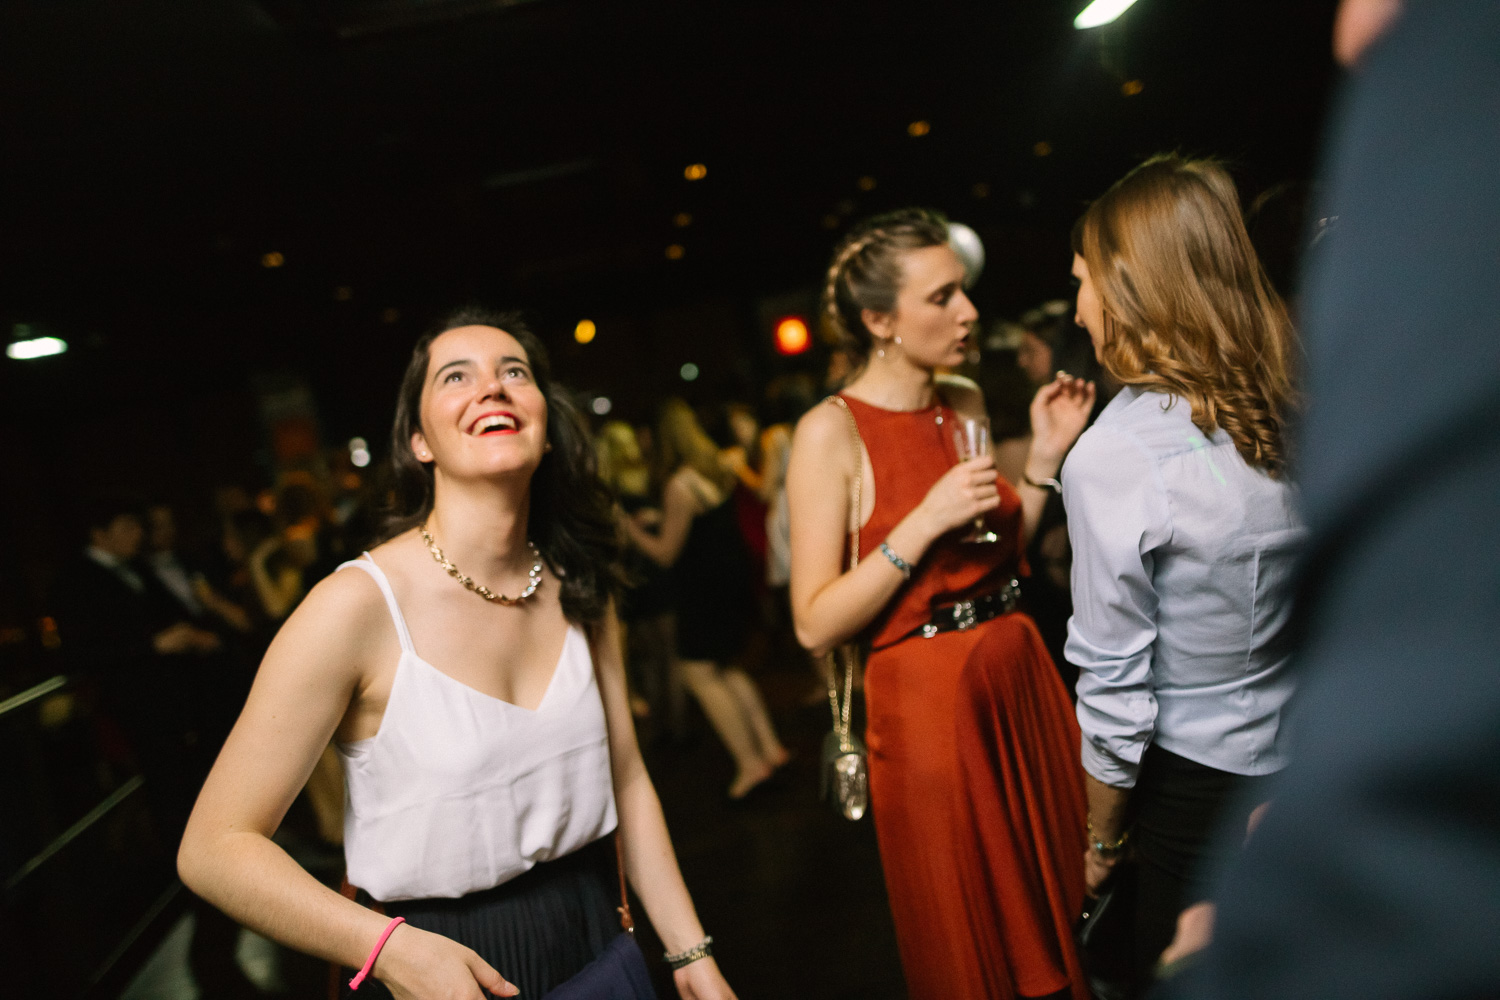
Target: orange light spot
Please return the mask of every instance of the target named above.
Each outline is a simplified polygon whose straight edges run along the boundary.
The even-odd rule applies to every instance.
[[[780,354],[788,356],[800,354],[808,349],[811,341],[809,328],[806,320],[799,316],[787,316],[778,321],[775,328],[775,347]]]

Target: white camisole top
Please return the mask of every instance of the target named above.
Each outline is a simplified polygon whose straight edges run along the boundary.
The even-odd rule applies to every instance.
[[[364,557],[341,565],[365,570],[383,591],[402,650],[384,715],[375,737],[338,745],[346,782],[345,847],[348,880],[380,901],[461,896],[497,886],[531,869],[536,863],[561,857],[613,831],[617,822],[605,716],[588,641],[571,623],[552,680],[535,712],[482,693],[441,672],[418,655],[387,577],[367,552]]]

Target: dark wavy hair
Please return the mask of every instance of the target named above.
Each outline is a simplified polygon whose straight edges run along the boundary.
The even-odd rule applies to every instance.
[[[1294,379],[1299,348],[1285,305],[1264,271],[1246,231],[1235,186],[1228,173],[1217,163],[1169,154],[1151,158],[1127,174],[1089,207],[1073,230],[1073,250],[1084,259],[1104,309],[1105,334],[1099,360],[1118,381],[1183,398],[1189,403],[1193,422],[1208,436],[1222,426],[1246,462],[1277,478],[1288,464],[1286,426],[1299,405]]]
[[[401,382],[392,429],[390,465],[393,494],[380,541],[388,540],[425,522],[434,504],[434,473],[430,466],[417,459],[410,444],[413,433],[421,429],[420,407],[429,366],[431,343],[444,332],[469,325],[499,328],[516,339],[527,355],[535,382],[546,403],[549,452],[544,455],[531,481],[528,534],[560,582],[562,611],[570,621],[591,626],[599,622],[622,583],[619,542],[609,495],[597,473],[595,449],[585,420],[570,391],[553,380],[546,349],[518,314],[470,306],[452,312],[418,338]]]

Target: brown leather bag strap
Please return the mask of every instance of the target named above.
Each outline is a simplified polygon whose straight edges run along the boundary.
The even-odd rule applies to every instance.
[[[622,929],[633,934],[635,927],[628,900],[624,855],[621,835],[617,827],[614,837],[616,853],[620,890],[621,905],[618,909]]]

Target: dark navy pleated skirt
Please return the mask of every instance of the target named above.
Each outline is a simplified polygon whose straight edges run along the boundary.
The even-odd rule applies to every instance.
[[[469,947],[519,989],[521,998],[539,999],[597,958],[621,931],[617,907],[621,904],[612,834],[562,858],[540,863],[524,874],[495,888],[452,899],[433,899],[392,902],[384,906],[389,917],[403,916],[410,925],[451,938]],[[347,986],[352,970],[343,977],[342,995],[350,1000],[390,1000],[391,993],[372,976],[354,993]]]

